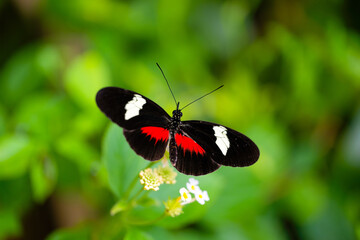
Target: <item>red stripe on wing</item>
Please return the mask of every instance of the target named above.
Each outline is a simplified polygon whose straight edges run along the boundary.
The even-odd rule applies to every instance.
[[[175,140],[177,145],[183,148],[185,154],[186,149],[187,150],[191,152],[191,153],[194,152],[197,154],[199,154],[203,155],[205,152],[205,150],[198,144],[192,139],[183,135],[179,134],[175,134]]]
[[[148,126],[150,127],[145,127],[141,128],[142,133],[146,134],[146,135],[150,136],[150,139],[154,138],[156,140],[155,145],[159,140],[163,141],[167,141],[169,136],[169,130],[166,129],[161,127],[156,127]]]

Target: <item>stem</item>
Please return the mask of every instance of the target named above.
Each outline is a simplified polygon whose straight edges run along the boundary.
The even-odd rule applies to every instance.
[[[129,202],[133,202],[144,190],[145,189],[141,188],[134,194],[134,196],[129,199]]]
[[[151,191],[146,191],[142,197],[140,198],[144,198],[147,197],[150,192]]]
[[[143,188],[140,189],[135,193],[136,194],[129,199],[131,193],[139,179],[139,177],[137,174],[131,182],[128,188],[125,192],[122,198],[114,205],[110,211],[111,215],[114,215],[120,212],[127,211],[134,206],[135,200],[143,191]],[[152,167],[153,165],[157,163],[157,161],[153,162],[150,162],[145,169]]]
[[[130,184],[128,189],[127,190],[124,194],[123,199],[126,200],[128,199],[130,194],[132,190],[135,186],[138,181],[139,176],[137,175],[136,175]],[[144,169],[149,168],[155,164],[157,162],[150,162],[146,168]]]
[[[132,206],[133,206],[137,203],[136,202],[146,197],[150,192],[150,190],[145,191],[145,192],[138,200],[136,199],[140,194],[144,192],[144,190],[142,187],[129,201]]]

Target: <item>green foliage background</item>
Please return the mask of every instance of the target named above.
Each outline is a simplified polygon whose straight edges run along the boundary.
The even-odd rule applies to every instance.
[[[196,1],[137,0],[133,1],[44,0],[40,1],[2,0],[0,6],[0,239],[47,239],[51,240],[82,239],[253,239],[360,239],[360,33],[359,2],[335,0],[325,1],[286,0]],[[185,104],[224,83],[225,88],[184,110],[183,120],[198,119],[217,122],[241,131],[257,143],[261,152],[260,160],[253,166],[244,169],[223,167],[214,173],[197,178],[202,188],[209,192],[211,201],[203,206],[194,203],[184,208],[184,214],[174,218],[168,218],[153,225],[137,227],[124,223],[120,215],[110,216],[110,209],[119,199],[131,180],[147,163],[130,150],[122,135],[122,130],[108,121],[95,105],[95,94],[103,86],[118,86],[139,92],[154,100],[170,113],[176,107],[155,62],[162,66],[180,103]],[[176,185],[165,186],[149,195],[160,202],[158,206],[138,209],[138,215],[148,219],[155,218],[164,210],[160,201],[176,196],[189,177],[179,174]]]

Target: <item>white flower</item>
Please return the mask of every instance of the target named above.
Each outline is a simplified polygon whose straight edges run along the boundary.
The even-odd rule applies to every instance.
[[[182,203],[185,204],[190,203],[192,199],[192,197],[188,190],[186,188],[182,188],[179,190],[181,197]]]
[[[200,190],[195,193],[195,197],[196,201],[202,205],[206,204],[205,203],[205,201],[209,201],[210,200],[208,195],[207,191],[202,191]]]
[[[189,191],[190,192],[195,194],[197,191],[201,191],[198,185],[199,182],[197,182],[199,181],[193,178],[190,178],[188,183],[186,183],[186,186]]]

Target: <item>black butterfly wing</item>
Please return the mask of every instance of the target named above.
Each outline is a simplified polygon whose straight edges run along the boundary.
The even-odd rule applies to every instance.
[[[180,172],[189,175],[204,175],[212,172],[218,169],[221,165],[214,161],[205,149],[196,141],[180,128],[178,132],[174,135],[174,141],[170,141],[170,160],[175,168]]]
[[[181,144],[181,141],[176,141],[177,150],[177,156],[173,163],[176,168],[181,172],[192,175],[202,175],[207,174],[215,170],[222,165],[228,166],[241,167],[249,166],[255,163],[259,157],[259,150],[254,142],[244,135],[234,130],[221,125],[203,121],[182,121],[180,127],[179,134],[180,134],[192,140],[191,144]],[[195,151],[194,149],[200,149],[201,147],[202,150]]]
[[[137,129],[146,126],[152,126],[163,127],[167,125],[171,118],[161,107],[151,100],[140,94],[129,90],[115,87],[107,87],[102,89],[97,93],[96,102],[101,111],[116,124],[125,129],[130,130]]]
[[[158,127],[147,126],[142,128],[131,130],[123,129],[124,135],[132,149],[139,155],[148,160],[153,161],[161,159],[164,155],[166,148],[168,144],[169,132],[166,128]]]
[[[153,101],[138,93],[120,88],[114,87],[107,87],[102,89],[97,93],[96,102],[101,111],[116,124],[123,128],[124,134],[132,149],[139,155],[146,159],[151,161],[160,159],[164,154],[168,143],[169,135],[169,131],[167,128],[171,118],[164,110]]]

